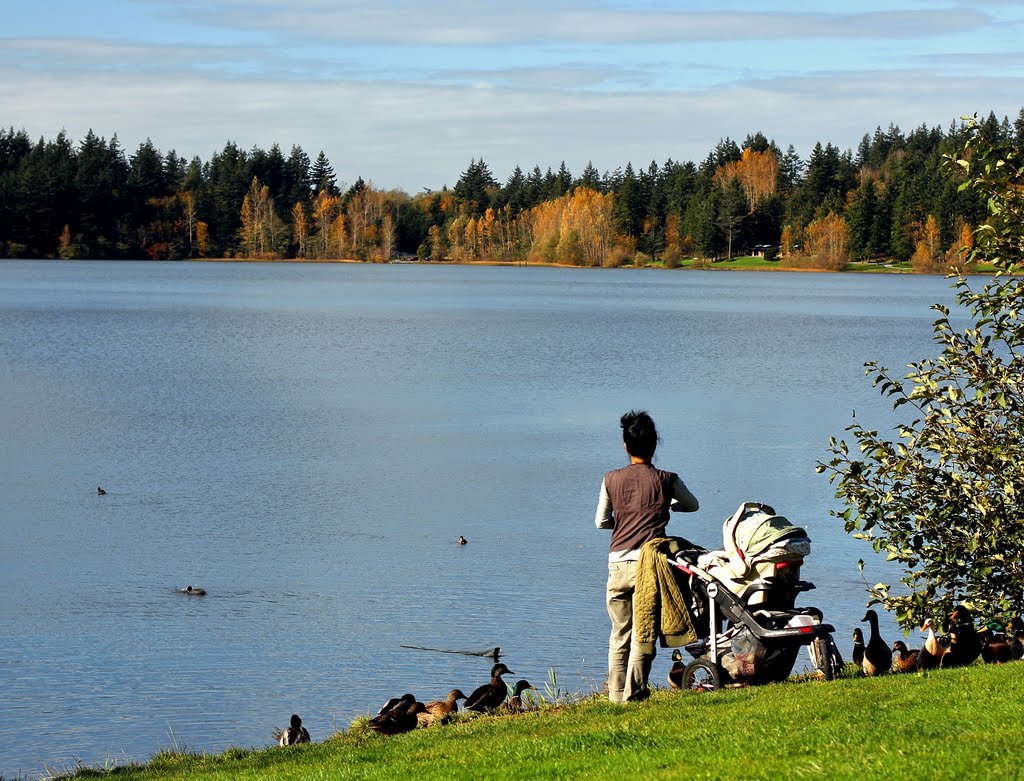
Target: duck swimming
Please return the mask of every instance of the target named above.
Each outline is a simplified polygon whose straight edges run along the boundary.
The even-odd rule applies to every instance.
[[[189,595],[202,596],[207,594],[206,590],[202,588],[190,585],[180,590],[180,592]]]
[[[492,667],[490,683],[479,686],[466,700],[464,706],[465,710],[483,711],[495,709],[504,703],[509,689],[501,677],[504,674],[515,674],[503,663],[498,663]]]
[[[98,487],[97,490],[97,494],[101,496],[106,494],[107,493],[102,487]]]

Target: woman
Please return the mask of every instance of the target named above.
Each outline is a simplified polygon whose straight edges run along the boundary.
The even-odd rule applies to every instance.
[[[629,466],[606,473],[602,482],[595,520],[597,528],[612,530],[608,566],[609,570],[606,598],[611,625],[609,652],[608,695],[611,702],[618,703],[646,698],[649,694],[648,678],[654,654],[642,652],[633,640],[633,598],[640,547],[650,540],[664,536],[670,512],[694,512],[700,507],[698,501],[677,474],[654,468],[652,461],[658,442],[658,436],[654,422],[646,411],[629,411],[620,418],[624,447],[630,461]]]

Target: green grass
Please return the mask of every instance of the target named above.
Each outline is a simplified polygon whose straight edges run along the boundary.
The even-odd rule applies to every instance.
[[[1024,663],[999,667],[985,666],[870,679],[846,677],[829,683],[808,681],[699,694],[658,691],[647,702],[617,707],[596,698],[516,716],[461,717],[453,723],[387,738],[368,731],[360,722],[322,743],[285,748],[233,749],[216,756],[168,752],[154,757],[148,765],[107,770],[80,770],[74,778],[153,779],[463,779],[635,778],[694,779],[893,779],[1024,778],[1020,747],[1023,743]]]

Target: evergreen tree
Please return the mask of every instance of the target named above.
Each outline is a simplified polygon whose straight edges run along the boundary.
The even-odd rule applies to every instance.
[[[330,196],[339,196],[339,191],[334,170],[324,152],[321,150],[312,166],[310,173],[310,179],[312,183],[314,192],[326,191]]]

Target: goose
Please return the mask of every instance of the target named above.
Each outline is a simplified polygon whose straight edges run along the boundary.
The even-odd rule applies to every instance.
[[[500,678],[504,674],[515,674],[503,663],[497,663],[492,668],[490,682],[479,687],[466,699],[464,706],[465,710],[483,711],[495,709],[505,701],[508,691],[507,684]]]
[[[869,639],[865,647],[862,669],[866,676],[873,676],[885,674],[892,666],[892,650],[881,637],[878,630],[878,615],[873,609],[869,609],[862,620],[869,622],[871,631]]]

